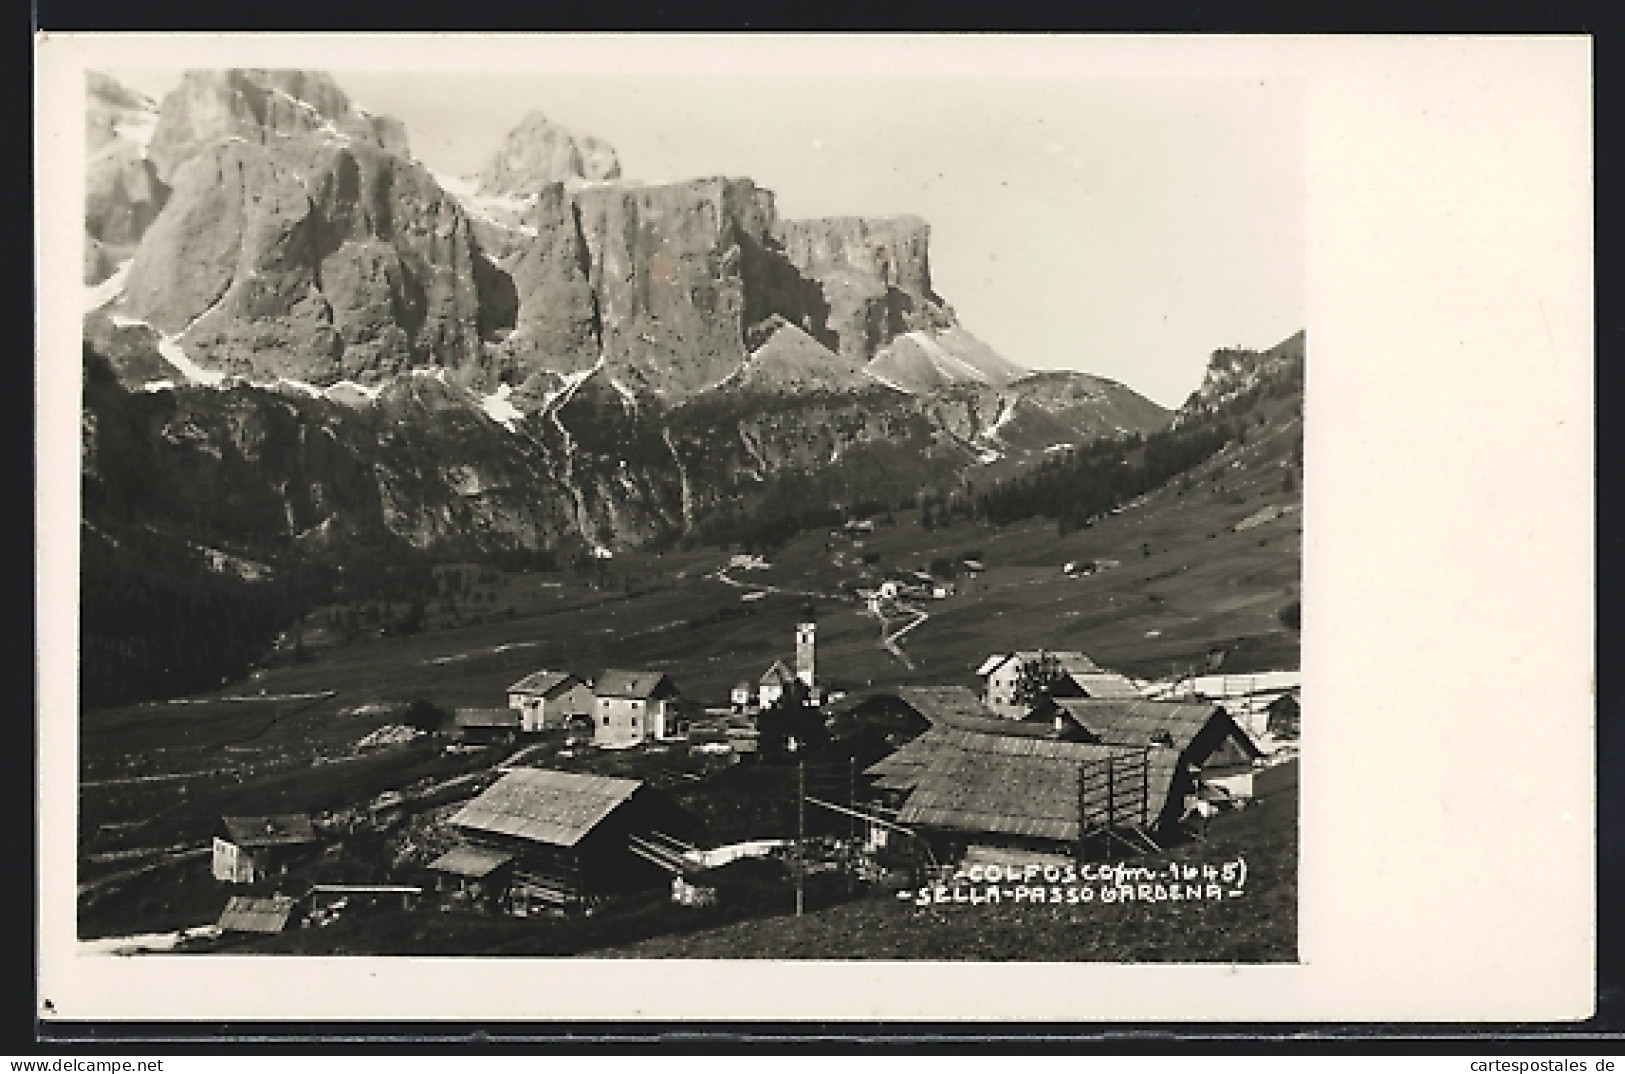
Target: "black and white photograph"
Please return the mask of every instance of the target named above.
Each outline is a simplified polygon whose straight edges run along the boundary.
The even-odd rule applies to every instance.
[[[1071,67],[924,75],[859,63],[700,73],[630,63],[611,69],[507,63],[386,62],[359,39],[351,52],[251,47],[247,64],[200,46],[162,54],[104,42],[82,66],[83,159],[78,293],[57,296],[79,334],[73,689],[72,827],[72,946],[77,965],[370,959],[557,960],[1300,967],[1305,961],[1300,747],[1354,736],[1346,674],[1320,694],[1306,656],[1305,546],[1347,518],[1306,453],[1347,423],[1313,387],[1308,74],[1289,66]],[[1421,748],[1373,734],[1362,748],[1398,756]],[[1374,666],[1362,704],[1393,704]],[[1306,767],[1305,796],[1336,761]]]

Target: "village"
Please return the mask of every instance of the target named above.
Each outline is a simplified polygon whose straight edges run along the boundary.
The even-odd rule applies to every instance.
[[[991,654],[973,671],[976,684],[833,689],[818,665],[818,623],[798,622],[782,657],[734,684],[724,705],[685,697],[677,676],[662,670],[543,668],[491,689],[505,704],[403,714],[368,735],[371,748],[427,741],[441,756],[470,762],[451,779],[384,791],[356,807],[325,812],[221,815],[208,847],[208,873],[227,900],[219,918],[173,935],[180,950],[230,950],[269,936],[319,929],[371,913],[586,921],[628,899],[669,898],[671,907],[715,910],[733,900],[753,903],[754,912],[798,914],[815,888],[840,899],[894,895],[993,863],[1010,870],[1129,859],[1202,839],[1210,818],[1295,789],[1300,694],[1297,672],[1188,676],[1176,682],[1138,680],[1102,667],[1083,652],[1035,649]],[[754,772],[751,796],[775,800],[759,815],[753,803],[721,834],[682,802],[730,773]],[[923,579],[916,589],[870,591],[870,605],[931,597]],[[349,844],[382,842],[386,850],[369,858],[346,852]]]

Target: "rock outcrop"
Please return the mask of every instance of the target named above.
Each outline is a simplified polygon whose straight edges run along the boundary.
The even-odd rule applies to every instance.
[[[221,140],[235,138],[270,146],[285,138],[314,134],[337,140],[363,142],[404,156],[407,152],[406,133],[400,122],[358,109],[327,73],[293,70],[187,70],[179,87],[164,98],[149,150],[160,179],[170,183],[182,165],[205,148]]]
[[[1222,348],[1212,353],[1202,384],[1183,403],[1174,417],[1174,424],[1180,424],[1200,414],[1215,412],[1231,401],[1269,383],[1296,380],[1301,389],[1306,341],[1305,332],[1299,331],[1271,348],[1261,351],[1245,348]]]
[[[245,375],[293,378],[320,385],[344,378],[369,383],[416,366],[443,365],[479,373],[482,321],[482,285],[495,290],[499,283],[484,266],[465,214],[420,165],[376,146],[289,135],[272,146],[228,139],[200,150],[179,168],[171,201],[145,237],[126,281],[124,306],[169,336],[185,331],[183,346],[199,364]]]
[[[672,397],[707,389],[737,371],[746,360],[747,286],[742,269],[742,243],[759,243],[769,232],[774,212],[772,194],[743,179],[710,178],[663,186],[582,188],[575,197],[587,253],[588,277],[596,297],[603,357],[613,377],[633,390]]]
[[[781,221],[777,232],[786,259],[807,277],[817,282],[829,309],[826,321],[843,355],[868,361],[885,344],[903,332],[951,327],[955,319],[931,289],[928,251],[930,226],[916,216],[888,218],[837,218]]]
[[[153,102],[99,72],[87,72],[86,101],[85,284],[101,282],[133,254],[134,247],[166,202],[169,193],[145,151],[159,117]]]
[[[617,152],[607,142],[590,135],[578,135],[550,120],[541,112],[534,111],[527,114],[509,134],[504,143],[475,178],[474,193],[484,196],[529,197],[552,183],[598,182],[619,179],[621,172]]]
[[[136,252],[84,329],[123,394],[108,389],[88,434],[104,461],[118,412],[145,414],[142,457],[162,460],[179,517],[199,517],[199,498],[254,507],[240,519],[214,519],[212,528],[300,541],[397,539],[422,549],[551,549],[565,544],[630,545],[683,533],[774,482],[814,474],[823,492],[844,502],[902,499],[992,459],[1164,424],[1166,413],[1120,386],[1078,374],[1027,374],[964,329],[931,284],[928,225],[917,218],[781,220],[773,193],[746,178],[713,177],[656,186],[622,182],[612,148],[529,116],[475,183],[443,182],[410,157],[400,124],[359,110],[326,75],[272,71],[189,72],[154,120],[149,104],[104,86],[89,121],[110,163],[87,192],[86,276],[101,277]]]

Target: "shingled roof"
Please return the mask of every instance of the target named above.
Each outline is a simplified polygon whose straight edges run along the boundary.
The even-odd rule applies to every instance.
[[[1004,721],[983,704],[977,694],[967,688],[956,686],[941,687],[900,687],[890,692],[917,712],[934,726],[956,726],[966,721],[985,720]]]
[[[1105,699],[1056,699],[1054,703],[1094,738],[1101,742],[1126,746],[1169,745],[1183,753],[1215,719],[1227,725],[1226,729],[1252,757],[1261,755],[1248,736],[1239,729],[1220,705],[1209,702],[1183,702]]]
[[[297,902],[292,897],[277,895],[269,897],[234,896],[229,899],[218,921],[219,928],[223,931],[249,932],[275,934],[284,931]]]
[[[541,769],[518,769],[508,773],[452,817],[451,825],[467,830],[512,837],[564,847],[573,847],[615,809],[624,803],[643,785],[642,781]]]
[[[514,859],[512,855],[482,847],[468,846],[459,846],[445,853],[429,864],[429,870],[476,879],[483,878]]]
[[[315,841],[315,834],[309,814],[285,814],[227,817],[221,818],[232,843],[245,848],[303,844]]]
[[[514,708],[457,708],[454,713],[453,722],[455,728],[519,728],[522,718]]]
[[[1104,787],[1096,780],[1085,799],[1079,801],[1084,765],[1116,758],[1121,763],[1146,759],[1145,788],[1152,823],[1164,813],[1177,769],[1177,751],[1165,749],[1138,750],[1100,744],[1051,741],[949,730],[927,732],[929,757],[914,775],[912,790],[899,812],[898,822],[973,832],[1037,837],[1065,841],[1075,840],[1080,834],[1080,814],[1100,818],[1107,810]]]
[[[665,673],[651,670],[605,670],[598,679],[595,688],[596,696],[635,699],[649,699],[663,688],[674,695],[677,689]]]
[[[977,668],[976,675],[986,677],[1011,660],[1022,664],[1043,657],[1053,659],[1061,671],[1070,676],[1097,674],[1104,672],[1088,655],[1077,651],[1019,651],[1007,654],[992,654]]]
[[[780,684],[787,686],[796,681],[796,675],[782,660],[776,659],[762,674],[759,679],[759,684],[764,685]]]
[[[566,672],[539,670],[528,675],[511,685],[508,689],[510,693],[521,693],[532,694],[548,697],[577,680],[576,676]]]
[[[1067,675],[1089,698],[1114,698],[1131,699],[1141,697],[1140,693],[1128,678],[1115,672],[1101,672],[1097,673],[1077,673]]]
[[[964,687],[899,687],[891,693],[922,716],[934,728],[945,728],[1024,738],[1055,738],[1053,727],[1050,723],[1021,721],[1000,716],[985,706],[976,694]]]

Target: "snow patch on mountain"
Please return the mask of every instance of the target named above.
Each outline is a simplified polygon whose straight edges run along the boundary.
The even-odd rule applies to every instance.
[[[505,383],[500,385],[496,393],[481,397],[480,406],[486,414],[511,432],[516,430],[516,423],[522,420],[525,416],[510,400],[512,392],[511,386]]]
[[[126,280],[133,258],[121,263],[107,279],[97,284],[83,287],[82,310],[87,313],[100,309],[113,301],[123,293]],[[115,324],[120,324],[121,320],[115,315],[113,319]]]

